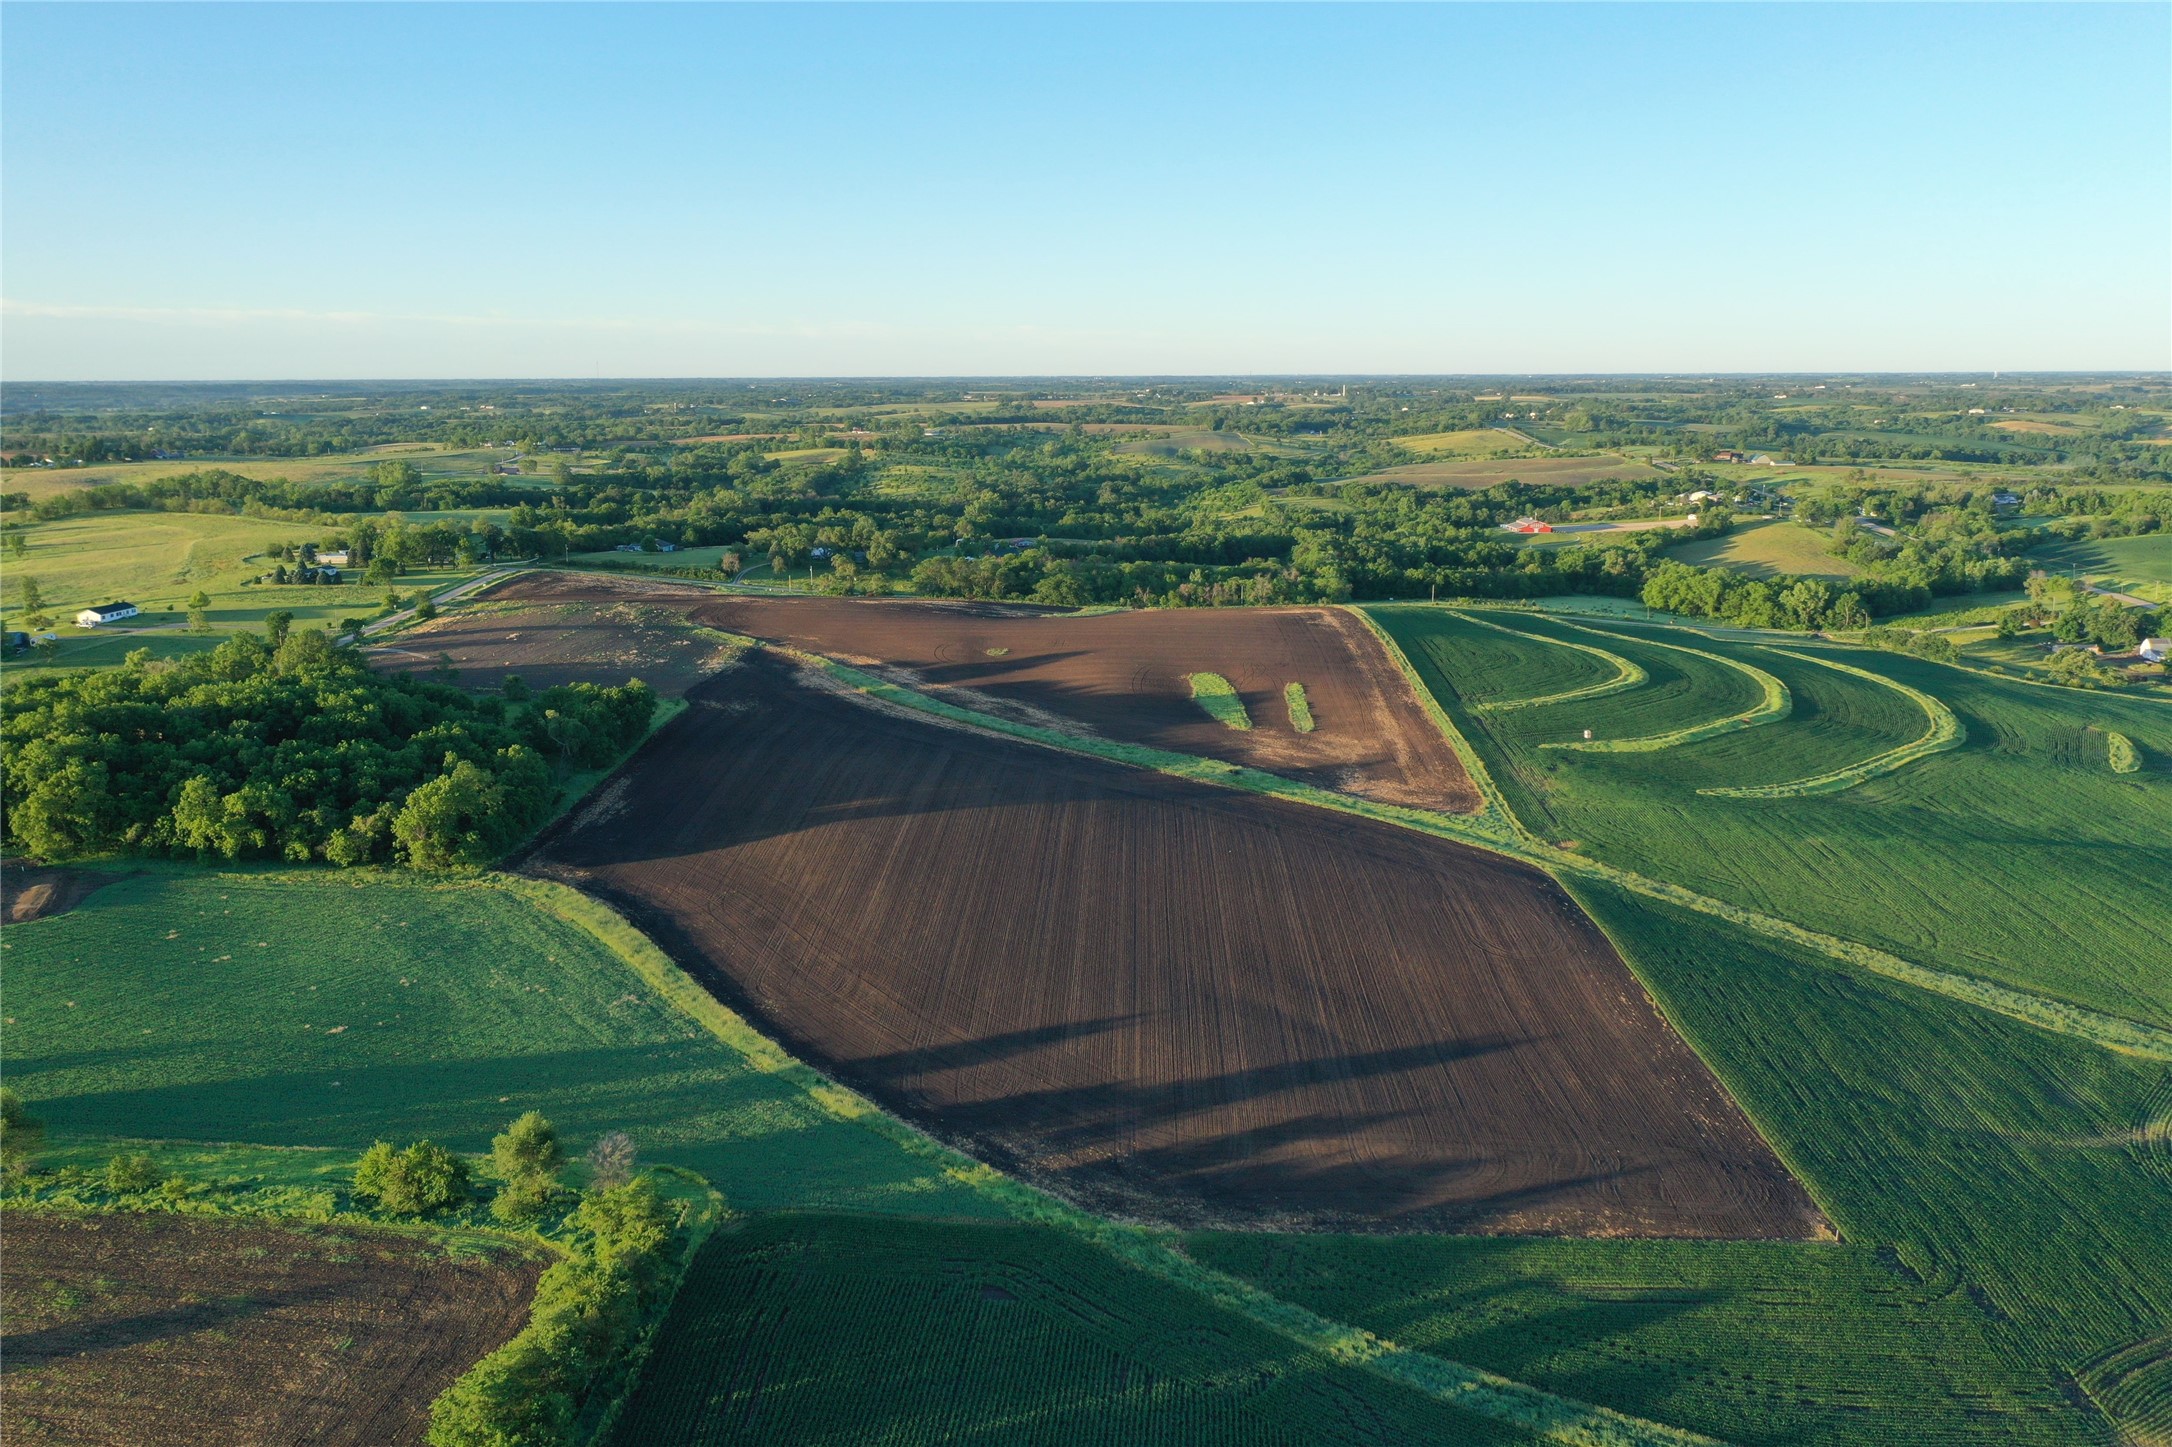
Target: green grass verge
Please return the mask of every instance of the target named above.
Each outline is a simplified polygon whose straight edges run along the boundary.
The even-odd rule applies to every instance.
[[[1770,651],[1860,677],[1898,692],[1918,705],[1929,718],[1925,733],[1912,742],[1847,767],[1783,783],[1758,786],[1704,788],[1699,793],[1730,798],[1764,799],[1808,796],[1842,791],[1877,777],[1894,772],[1919,759],[1961,746],[1966,734],[1951,708],[1934,696],[1864,668],[1787,649],[1774,648]]]
[[[1299,682],[1291,682],[1285,686],[1284,694],[1289,720],[1293,729],[1300,733],[1311,733],[1317,728],[1303,684]]]
[[[1251,729],[1252,723],[1240,696],[1235,689],[1223,676],[1214,673],[1202,672],[1186,675],[1192,697],[1214,719],[1230,729],[1243,731]]]

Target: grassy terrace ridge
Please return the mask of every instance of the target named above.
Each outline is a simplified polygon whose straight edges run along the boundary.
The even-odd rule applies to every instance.
[[[1702,658],[1746,675],[1760,688],[1760,701],[1748,711],[1712,721],[1642,738],[1553,742],[1542,747],[1598,752],[1648,752],[1675,747],[1789,717],[1793,709],[1793,698],[1785,683],[1761,668],[1717,654],[1679,644],[1648,640],[1652,644]],[[1563,619],[1553,619],[1560,626],[1605,636],[1596,630]],[[1509,629],[1526,637],[1573,647],[1582,646]],[[1473,616],[1471,620],[1499,629],[1502,625]]]
[[[1212,717],[1230,729],[1244,731],[1252,729],[1252,722],[1237,690],[1221,675],[1209,672],[1196,672],[1186,676],[1194,700]]]
[[[1526,639],[1532,639],[1579,652],[1599,659],[1617,669],[1615,677],[1589,686],[1533,697],[1489,702],[1473,706],[1489,711],[1531,708],[1603,696],[1636,687],[1646,682],[1649,676],[1641,666],[1621,656],[1593,646],[1528,634],[1469,612],[1450,610],[1455,616]]]
[[[1310,733],[1315,730],[1316,724],[1302,683],[1293,681],[1285,686],[1284,695],[1287,711],[1292,728],[1299,733]]]
[[[1759,786],[1705,788],[1700,793],[1733,798],[1784,798],[1837,792],[1899,769],[1919,759],[1961,746],[1966,734],[1952,710],[1930,694],[1853,665],[1789,649],[1771,647],[1772,652],[1865,678],[1905,695],[1923,709],[1929,720],[1928,730],[1917,740],[1849,767],[1781,784]]]

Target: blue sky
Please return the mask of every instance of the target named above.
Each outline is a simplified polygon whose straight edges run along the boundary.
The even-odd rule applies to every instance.
[[[8,5],[0,80],[0,374],[12,379],[91,378],[2166,368],[2172,356],[2172,6],[2148,5],[754,6]]]

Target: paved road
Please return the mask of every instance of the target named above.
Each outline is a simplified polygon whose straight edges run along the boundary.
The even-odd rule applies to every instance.
[[[498,568],[432,594],[432,602],[439,604],[458,602],[527,568],[530,564],[523,562]],[[365,624],[358,634],[347,634],[337,641],[343,644],[377,633],[414,618],[415,609],[408,607]]]
[[[2148,608],[2159,606],[2151,600],[2128,594],[2107,589],[2085,581],[2076,580],[2081,591],[2103,597],[2110,598],[2129,606]]]

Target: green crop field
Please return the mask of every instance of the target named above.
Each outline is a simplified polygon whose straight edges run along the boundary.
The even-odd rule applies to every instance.
[[[1834,1245],[1192,1236],[1192,1255],[1313,1309],[1422,1349],[1741,1443],[1985,1444],[2103,1441],[2090,1405],[2139,1428],[2172,1409],[2161,1339],[2172,1316],[2172,1193],[2165,1190],[2172,1093],[2164,1068],[1833,965],[1704,917],[1579,881],[1573,890],[1816,1197],[1844,1240]]]
[[[2160,1025],[2172,1020],[2172,972],[2161,968],[2162,821],[2172,800],[2172,707],[2145,699],[2040,688],[1890,654],[1807,645],[1782,649],[1690,630],[1586,619],[1607,648],[1649,670],[1651,684],[1598,698],[1511,711],[1482,705],[1545,691],[1547,664],[1565,659],[1562,681],[1598,681],[1602,664],[1565,650],[1529,646],[1439,608],[1395,607],[1375,611],[1492,771],[1511,808],[1542,838],[1574,842],[1587,856],[1916,961]],[[1640,737],[1740,712],[1757,702],[1751,681],[1717,663],[1653,645],[1672,640],[1770,672],[1788,688],[1794,704],[1788,718],[1655,752],[1586,752],[1544,747],[1581,737]],[[1927,713],[1907,694],[1798,655],[1812,653],[1928,694],[1953,711],[1963,742],[1833,794],[1733,799],[1701,791],[1783,785],[1855,767],[1925,736]],[[2136,745],[2139,768],[2113,775],[2095,729],[2122,732]],[[1504,610],[1490,616],[1535,633],[1563,627]],[[1599,643],[1589,632],[1561,630],[1559,637]]]
[[[69,914],[6,929],[8,1079],[61,1140],[150,1139],[363,1149],[374,1139],[430,1136],[461,1150],[481,1150],[512,1115],[538,1108],[577,1144],[616,1128],[631,1133],[645,1157],[697,1170],[746,1208],[814,1204],[984,1215],[994,1208],[880,1134],[824,1111],[802,1091],[676,1011],[591,935],[493,884],[432,884],[407,876],[155,871],[109,885]]]
[[[1729,568],[1755,578],[1789,574],[1841,579],[1856,577],[1863,571],[1854,562],[1826,551],[1827,534],[1790,520],[1745,521],[1723,536],[1686,543],[1670,550],[1669,557],[1698,566]]]
[[[984,1441],[1095,1444],[1288,1444],[1530,1441],[1527,1437],[1387,1384],[1110,1257],[1058,1229],[1024,1224],[983,1225],[819,1215],[777,1215],[713,1236],[690,1272],[644,1377],[611,1440],[623,1447],[704,1447],[708,1444],[937,1444]]]

